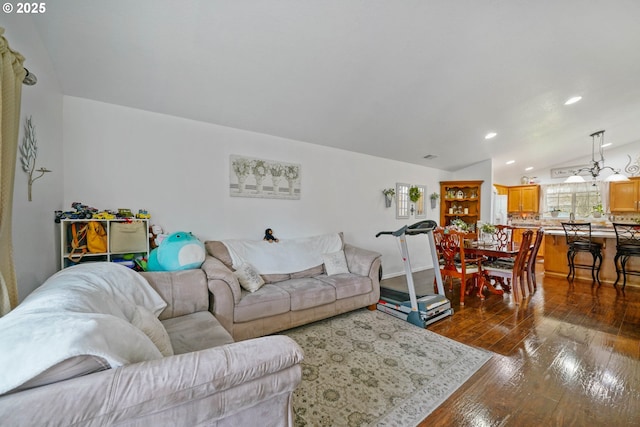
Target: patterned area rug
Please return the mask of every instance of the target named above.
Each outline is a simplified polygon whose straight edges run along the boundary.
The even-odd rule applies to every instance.
[[[294,393],[295,426],[415,426],[443,402],[490,358],[492,353],[464,345],[381,312],[362,309],[283,332],[301,346],[305,352],[302,383]]]

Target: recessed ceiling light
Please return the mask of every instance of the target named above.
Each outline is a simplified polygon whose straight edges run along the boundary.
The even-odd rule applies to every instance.
[[[580,96],[576,96],[569,98],[565,103],[565,105],[570,105],[575,103],[581,100],[583,98]]]
[[[497,133],[493,132],[489,132],[485,137],[485,139],[491,139],[495,137],[496,135],[497,137]]]
[[[532,166],[525,168],[525,171],[529,171],[534,169],[534,167],[530,167]]]
[[[506,162],[507,165],[514,164],[515,162],[515,160],[510,160]]]

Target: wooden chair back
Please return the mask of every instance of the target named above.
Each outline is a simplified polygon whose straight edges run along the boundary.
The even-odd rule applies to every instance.
[[[524,296],[525,290],[523,281],[524,271],[524,267],[530,247],[533,231],[527,229],[523,234],[519,250],[513,263],[501,263],[500,260],[482,266],[483,271],[486,275],[510,279],[513,297],[516,304],[519,304],[520,299],[518,293],[520,288]]]
[[[461,283],[460,288],[460,304],[464,306],[464,298],[467,279],[468,280],[472,278],[476,279],[479,272],[476,261],[468,259],[465,255],[464,248],[464,240],[466,233],[445,229],[438,227],[433,231],[436,249],[440,260],[440,269],[442,277],[449,280],[451,290],[453,287],[453,278],[459,278]]]
[[[496,225],[496,231],[494,237],[499,247],[505,247],[509,244],[513,242],[514,228],[516,227],[505,225]]]

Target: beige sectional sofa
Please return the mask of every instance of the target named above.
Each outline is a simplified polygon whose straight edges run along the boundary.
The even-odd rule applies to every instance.
[[[247,425],[292,426],[292,393],[301,380],[302,351],[294,341],[284,336],[271,336],[235,343],[227,331],[209,311],[208,279],[202,269],[177,272],[147,273],[142,274],[154,290],[135,294],[129,293],[137,284],[134,272],[126,272],[111,283],[103,283],[105,272],[117,268],[129,270],[111,263],[95,263],[102,266],[95,277],[85,275],[88,265],[68,268],[54,275],[53,285],[44,284],[12,312],[0,319],[0,424],[10,426],[50,425],[55,426],[243,426]],[[153,336],[134,325],[142,306],[149,312],[160,313],[158,318],[169,337],[173,355],[162,356]],[[41,373],[46,359],[50,362],[69,357]],[[92,343],[84,352],[76,348],[82,340]],[[35,375],[18,372],[28,366],[36,370]],[[159,305],[158,294],[165,302]],[[83,290],[85,281],[89,290]]]
[[[277,273],[265,274],[259,272],[265,284],[253,293],[242,288],[234,271],[234,258],[229,250],[231,241],[206,241],[205,245],[208,254],[202,267],[207,276],[209,289],[213,300],[211,305],[213,314],[226,330],[238,341],[274,333],[363,307],[374,309],[380,294],[379,274],[381,254],[343,243],[341,233],[337,233],[348,268],[347,273],[328,275],[321,254],[312,254],[319,260],[317,264],[300,271],[294,269],[287,271],[286,261]],[[282,256],[278,260],[280,250],[285,251],[287,242],[282,239],[280,243],[262,243],[266,259],[260,259],[264,265],[268,265],[271,257],[282,266]],[[309,250],[314,250],[313,238],[308,238],[311,242]],[[260,251],[260,244],[242,241],[253,245]]]

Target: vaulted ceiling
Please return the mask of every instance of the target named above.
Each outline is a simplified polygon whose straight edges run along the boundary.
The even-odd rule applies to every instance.
[[[541,169],[590,155],[592,132],[606,128],[607,140],[618,146],[640,140],[640,0],[585,1],[581,0],[268,0],[59,0],[47,3],[47,12],[33,18],[52,60],[65,94],[198,120],[453,171],[491,157],[497,182],[522,175],[526,166]],[[582,101],[567,107],[563,102],[577,94]],[[491,140],[483,138],[490,130],[498,134]],[[430,154],[438,157],[429,161],[423,157]]]

